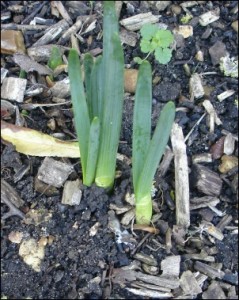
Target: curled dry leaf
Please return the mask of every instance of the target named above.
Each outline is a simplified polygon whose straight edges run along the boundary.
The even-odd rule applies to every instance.
[[[4,141],[12,144],[16,147],[16,151],[28,155],[41,156],[46,156],[67,157],[76,158],[80,157],[79,147],[77,142],[69,142],[60,140],[32,129],[16,126],[12,124],[8,124],[6,121],[1,121],[1,137]]]

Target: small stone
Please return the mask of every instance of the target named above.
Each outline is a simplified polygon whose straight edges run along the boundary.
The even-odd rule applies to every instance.
[[[21,31],[9,30],[2,30],[1,33],[1,53],[4,54],[24,53],[27,51],[26,50],[22,33]]]
[[[125,69],[124,74],[124,86],[125,92],[134,93],[135,93],[137,81],[138,75],[138,70],[134,69]]]
[[[210,53],[212,63],[214,66],[219,64],[220,63],[220,59],[228,55],[228,52],[226,50],[226,45],[220,41],[217,41],[213,46],[209,48],[209,55]]]
[[[181,25],[179,26],[173,30],[174,33],[181,34],[185,39],[191,36],[193,36],[193,27],[190,25]]]
[[[232,22],[231,26],[238,34],[238,20],[237,20],[233,22]]]
[[[221,159],[221,163],[219,167],[218,168],[221,173],[225,174],[233,168],[237,166],[238,166],[238,158],[235,156],[233,156],[223,155]]]
[[[18,231],[11,231],[8,236],[8,239],[13,243],[17,243],[17,244],[21,243],[23,237],[23,233]]]
[[[219,159],[223,154],[224,144],[225,136],[222,137],[213,144],[210,149],[210,153],[212,154],[212,158],[215,159]]]
[[[161,83],[154,87],[153,94],[153,95],[158,101],[162,102],[166,102],[170,100],[176,100],[179,96],[181,89],[181,85],[178,83],[174,83],[172,86],[172,83],[165,81],[161,82]]]
[[[182,9],[179,5],[173,4],[174,5],[170,5],[172,6],[170,7],[173,14],[178,15],[181,13]]]
[[[39,245],[35,239],[32,238],[28,240],[22,242],[19,249],[19,255],[23,258],[24,262],[37,272],[40,272],[40,268],[41,260],[44,258],[45,254],[45,246]]]
[[[210,285],[207,290],[203,292],[202,297],[202,299],[227,299],[227,298],[221,287],[217,281],[213,281]]]
[[[4,78],[3,81],[1,89],[1,97],[4,99],[12,101],[16,101],[20,103],[22,103],[24,98],[24,94],[26,89],[27,81],[26,79],[17,78],[13,77],[7,77],[9,78]]]

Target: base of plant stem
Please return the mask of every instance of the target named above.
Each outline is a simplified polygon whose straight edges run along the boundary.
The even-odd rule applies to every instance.
[[[103,188],[108,189],[110,190],[113,186],[114,182],[112,182],[112,179],[108,177],[106,177],[100,176],[102,177],[97,177],[95,178],[95,182],[98,187],[102,187]]]
[[[152,204],[151,195],[146,195],[148,196],[141,197],[139,201],[136,196],[136,223],[138,224],[149,225],[151,221],[152,215]]]

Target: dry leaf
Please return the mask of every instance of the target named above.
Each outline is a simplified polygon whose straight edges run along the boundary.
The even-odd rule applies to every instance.
[[[46,156],[67,157],[76,158],[80,157],[80,153],[79,149],[78,142],[69,142],[60,140],[32,129],[21,127],[1,121],[1,137],[3,140],[12,144],[16,147],[16,151],[27,155],[42,156]]]

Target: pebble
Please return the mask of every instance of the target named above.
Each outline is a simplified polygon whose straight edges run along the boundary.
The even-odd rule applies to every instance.
[[[124,86],[125,92],[134,93],[135,93],[137,81],[138,75],[138,70],[134,69],[125,69],[124,74]]]
[[[181,34],[185,39],[191,36],[193,36],[193,27],[190,25],[181,25],[179,26],[173,30],[173,33]]]
[[[174,100],[178,98],[179,95],[181,90],[181,86],[179,83],[175,82],[173,84],[170,82],[165,81],[155,86],[155,87],[153,91],[153,95],[158,101],[162,102],[166,102],[170,100]]]
[[[232,169],[238,165],[238,158],[235,156],[233,156],[223,155],[221,159],[221,163],[218,168],[221,173],[225,174]]]
[[[217,41],[214,45],[209,48],[209,55],[210,53],[212,63],[214,66],[220,63],[220,59],[223,57],[227,56],[228,52],[226,50],[226,45],[220,41]]]
[[[18,52],[23,54],[26,53],[26,47],[25,49],[24,39],[21,31],[9,30],[2,30],[1,33],[1,53],[4,54],[13,54]]]
[[[233,22],[232,22],[231,26],[238,34],[238,20],[237,20]]]
[[[170,6],[172,13],[174,13],[175,15],[179,15],[181,13],[182,9],[179,5],[173,4],[172,6],[171,4],[171,8]]]

